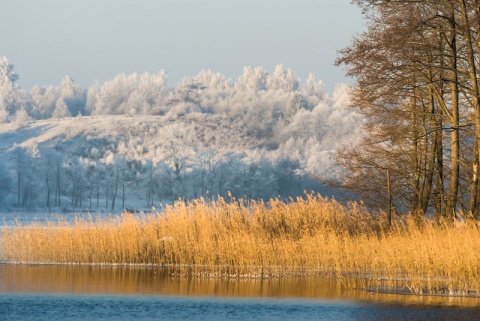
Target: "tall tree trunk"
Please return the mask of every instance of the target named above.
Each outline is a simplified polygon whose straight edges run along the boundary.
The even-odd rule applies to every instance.
[[[46,198],[46,207],[49,208],[50,208],[50,187],[48,175],[48,171],[45,178],[46,178],[47,197]]]
[[[411,164],[414,176],[412,185],[413,191],[412,211],[417,212],[420,208],[420,201],[422,198],[422,191],[421,187],[422,175],[422,167],[421,163],[422,153],[421,148],[419,142],[419,129],[417,125],[419,115],[416,113],[417,105],[415,94],[411,98],[412,102],[410,107],[411,111],[410,113],[411,131],[411,140],[412,144],[411,146],[412,150],[411,157]],[[414,79],[416,77],[411,77]],[[414,82],[416,80],[411,80]]]
[[[460,143],[459,120],[459,95],[458,80],[457,59],[458,55],[457,48],[457,34],[454,3],[451,4],[450,28],[449,33],[450,33],[449,46],[450,56],[449,60],[450,76],[451,114],[451,169],[449,191],[447,213],[446,212],[447,217],[453,218],[455,213],[458,199],[459,180],[460,172]]]
[[[106,168],[105,171],[105,183],[106,187],[105,191],[106,189],[105,196],[105,209],[108,210],[108,197],[109,191],[108,176],[108,172]]]
[[[468,209],[471,214],[478,215],[478,198],[479,176],[479,154],[480,130],[480,90],[477,75],[477,68],[475,60],[476,58],[474,46],[474,42],[472,38],[471,25],[469,17],[469,11],[466,0],[459,0],[462,15],[463,25],[463,34],[465,38],[465,43],[467,51],[468,71],[470,82],[472,101],[474,111],[475,127],[475,139],[472,156],[472,173],[470,191],[470,200]],[[477,27],[477,32],[480,31],[480,23]],[[477,3],[477,11],[480,10],[480,7]]]
[[[431,138],[428,139],[429,133],[425,132],[425,139],[424,143],[426,147],[425,158],[425,176],[423,192],[423,197],[421,201],[421,209],[423,213],[426,213],[430,201],[432,197],[433,183],[435,168],[436,156],[437,158],[438,141],[437,116],[435,110],[435,102],[434,98],[433,93],[429,92],[428,104],[429,120],[429,127],[433,132]]]
[[[125,208],[125,171],[126,170],[122,169],[122,210],[126,209]]]
[[[100,177],[98,173],[97,172],[96,181],[96,207],[98,210],[99,204],[100,193],[99,189]]]
[[[20,169],[17,169],[17,204],[19,204],[20,206],[21,200],[21,174]]]
[[[74,170],[73,181],[72,193],[71,200],[71,207],[75,207],[75,199],[77,191],[77,177],[76,179],[77,171],[76,167]]]
[[[119,172],[117,167],[117,171],[116,175],[114,191],[112,193],[112,197],[111,206],[112,212],[115,208],[115,203],[117,195],[119,179]]]
[[[61,205],[61,169],[59,161],[57,159],[56,174],[56,197],[55,195],[56,202],[55,206],[60,207]]]

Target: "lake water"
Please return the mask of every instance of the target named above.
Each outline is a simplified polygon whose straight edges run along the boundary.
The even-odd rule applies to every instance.
[[[311,277],[262,280],[193,279],[171,277],[166,269],[149,267],[118,267],[23,265],[0,265],[0,320],[218,320],[480,320],[480,299],[405,296],[370,293],[360,289],[347,289],[340,280]]]
[[[55,222],[59,221],[66,222],[72,222],[76,219],[83,219],[88,221],[91,219],[114,217],[122,214],[120,211],[114,212],[106,211],[88,213],[90,212],[83,212],[78,213],[76,212],[58,213],[54,213],[24,212],[0,212],[0,225],[7,226],[14,226],[19,224],[24,225],[33,224],[31,223],[45,224],[49,222]]]

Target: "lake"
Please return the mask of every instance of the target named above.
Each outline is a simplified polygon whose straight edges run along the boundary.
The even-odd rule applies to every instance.
[[[0,212],[0,225],[7,226],[37,224],[45,224],[51,222],[56,222],[60,221],[65,222],[74,222],[75,219],[82,219],[88,221],[91,219],[114,217],[115,216],[121,215],[121,211],[114,212],[108,211],[101,211],[89,213],[90,212],[84,212],[76,213],[78,212],[56,213],[44,213],[24,211],[25,212]]]
[[[258,280],[201,279],[172,277],[165,268],[155,267],[70,266],[48,265],[16,265],[0,264],[0,320],[216,320],[476,320],[480,319],[480,299],[466,298],[426,297],[370,293],[361,289],[349,289],[338,279],[313,277]]]

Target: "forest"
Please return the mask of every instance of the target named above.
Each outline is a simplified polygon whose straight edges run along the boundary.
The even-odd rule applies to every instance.
[[[325,92],[321,81],[312,74],[302,83],[292,70],[278,65],[270,75],[263,67],[246,67],[235,82],[211,71],[201,71],[198,75],[184,79],[175,87],[167,86],[167,73],[120,74],[102,84],[96,83],[89,88],[82,88],[69,76],[64,77],[58,86],[35,86],[28,92],[17,86],[18,74],[5,56],[0,61],[0,188],[0,210],[90,211],[105,210],[112,211],[125,209],[144,210],[180,199],[215,199],[219,196],[227,198],[266,199],[277,197],[286,199],[314,191],[330,196],[340,195],[338,190],[323,183],[336,181],[343,171],[336,166],[336,151],[354,145],[361,136],[361,119],[355,111],[347,107],[350,101],[347,85],[338,85],[332,93]]]
[[[344,182],[370,205],[382,208],[394,208],[401,212],[426,213],[452,218],[461,213],[477,217],[480,200],[479,183],[480,111],[479,53],[480,45],[480,2],[476,0],[426,0],[414,1],[354,0],[364,13],[368,27],[366,31],[355,37],[350,46],[340,52],[337,64],[346,66],[348,75],[357,80],[351,91],[351,104],[363,117],[368,134],[364,136],[357,148],[347,151],[338,159],[343,160],[343,168],[349,172]],[[391,188],[389,192],[384,188],[390,178]]]

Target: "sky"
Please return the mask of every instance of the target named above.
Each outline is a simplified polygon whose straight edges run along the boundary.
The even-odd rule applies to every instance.
[[[234,81],[239,77],[244,66],[260,66],[272,73],[275,65],[282,64],[286,68],[291,68],[303,82],[312,72],[325,83],[325,89],[331,92],[337,83],[353,83],[345,77],[345,70],[334,66],[337,51],[349,45],[351,41],[364,27],[360,10],[349,0],[41,0],[0,0],[0,56],[6,56],[13,65],[21,78],[16,82],[24,89],[29,90],[35,85],[59,85],[63,77],[68,75],[85,88],[97,81],[102,83],[121,73],[156,73],[164,69],[168,75],[168,86],[174,87],[185,77],[194,76],[203,69],[221,73]]]

